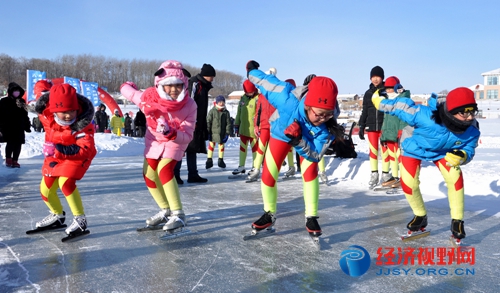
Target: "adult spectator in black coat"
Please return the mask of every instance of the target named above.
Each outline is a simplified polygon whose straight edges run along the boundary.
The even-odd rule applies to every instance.
[[[105,111],[106,110],[106,106],[103,104],[101,104],[98,111],[96,111],[94,120],[97,127],[96,132],[103,132],[107,129],[108,125],[108,117]]]
[[[28,115],[26,102],[22,98],[25,92],[23,88],[16,83],[13,82],[8,84],[7,96],[0,100],[0,141],[6,142],[5,155],[6,158],[5,163],[6,166],[12,168],[20,168],[18,161],[22,146],[25,142],[25,132],[31,132],[31,124]]]
[[[132,133],[132,124],[133,120],[132,119],[127,112],[126,114],[125,112],[124,117],[124,135],[129,137],[133,136]]]
[[[143,137],[145,136],[146,126],[146,118],[144,113],[143,113],[140,108],[139,110],[136,114],[134,120],[134,124],[137,131],[136,134],[137,137]]]
[[[191,98],[193,98],[197,105],[197,119],[192,141],[190,143],[186,151],[186,158],[188,170],[188,183],[206,183],[208,180],[199,176],[197,168],[197,153],[207,153],[206,144],[206,140],[208,140],[207,120],[206,120],[208,108],[208,92],[212,87],[212,83],[216,75],[215,69],[209,64],[203,64],[200,73],[195,76],[190,78],[188,88]],[[180,168],[183,161],[179,161],[174,170],[175,176],[178,184],[184,184],[180,176]]]

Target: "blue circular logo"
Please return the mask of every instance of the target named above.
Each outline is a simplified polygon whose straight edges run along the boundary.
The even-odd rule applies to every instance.
[[[356,245],[350,245],[349,248],[341,252],[341,257],[339,261],[339,265],[344,273],[352,277],[357,277],[363,275],[368,270],[370,266],[371,260],[369,253],[363,247]]]

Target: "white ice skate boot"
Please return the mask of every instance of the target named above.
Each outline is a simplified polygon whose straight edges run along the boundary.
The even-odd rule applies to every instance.
[[[247,180],[251,180],[254,181],[259,179],[260,171],[260,169],[258,169],[252,168],[252,170],[248,172],[248,175]]]
[[[36,223],[36,228],[44,228],[54,226],[54,227],[61,226],[64,224],[65,220],[65,213],[64,210],[62,214],[55,214],[51,212],[50,214],[40,221]]]
[[[232,172],[233,175],[244,174],[245,172],[246,171],[244,166],[239,166],[238,168],[233,171]]]
[[[370,178],[369,184],[370,188],[372,188],[378,184],[379,180],[379,176],[378,172],[372,172]]]
[[[287,170],[289,171],[286,171],[284,175],[285,177],[286,178],[291,177],[295,175],[295,167],[293,166],[289,166],[291,167]]]
[[[328,179],[325,171],[321,172],[318,173],[318,174],[321,181],[321,182],[326,184],[328,181]]]
[[[71,225],[65,230],[66,234],[70,235],[72,233],[80,233],[86,230],[87,226],[87,223],[85,215],[78,215],[80,216],[75,216]]]
[[[163,230],[165,231],[172,230],[179,228],[184,227],[187,225],[185,215],[183,211],[184,210],[173,210],[168,220],[168,222],[163,226]]]
[[[396,179],[389,173],[383,172],[382,175],[382,181],[381,185],[385,187],[391,186],[392,184],[396,182]]]
[[[149,226],[155,226],[159,225],[163,223],[167,223],[169,217],[171,212],[170,209],[162,209],[156,214],[146,220],[146,225]]]

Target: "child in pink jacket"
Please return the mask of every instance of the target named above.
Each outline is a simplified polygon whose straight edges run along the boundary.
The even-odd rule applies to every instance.
[[[164,224],[163,230],[168,231],[185,226],[186,222],[185,216],[180,198],[180,192],[174,176],[174,167],[181,159],[189,143],[192,139],[196,121],[197,105],[189,96],[188,89],[188,79],[184,74],[182,65],[179,61],[169,60],[162,63],[159,69],[155,74],[154,86],[147,89],[143,92],[138,90],[135,84],[131,82],[125,82],[121,87],[121,94],[139,107],[146,116],[147,126],[145,138],[145,144],[143,174],[148,189],[161,210],[156,214],[146,220],[147,226],[153,228]]]

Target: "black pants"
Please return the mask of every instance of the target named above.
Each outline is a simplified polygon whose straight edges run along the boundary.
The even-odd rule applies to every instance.
[[[197,153],[195,152],[186,152],[186,159],[188,170],[188,178],[193,178],[198,176],[197,163]],[[182,160],[181,160],[179,161],[178,161],[174,169],[174,175],[178,177],[180,176],[180,171],[182,164]]]
[[[12,158],[13,161],[18,161],[19,156],[21,151],[22,144],[17,142],[8,142],[7,141],[5,150],[6,156],[5,154],[6,159],[8,159]]]

